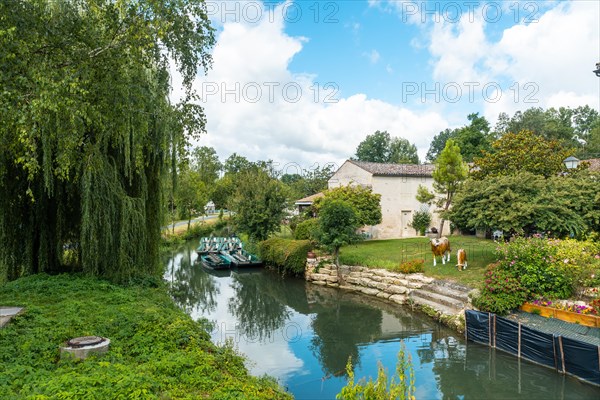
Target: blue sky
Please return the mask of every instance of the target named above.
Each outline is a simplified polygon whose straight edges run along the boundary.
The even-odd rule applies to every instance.
[[[416,144],[422,159],[434,134],[444,129],[465,125],[468,113],[479,112],[494,124],[499,112],[512,113],[532,107],[556,107],[588,104],[596,109],[600,107],[600,81],[591,71],[600,58],[600,1],[527,1],[523,2],[443,1],[297,1],[273,2],[228,0],[207,2],[210,17],[217,30],[217,44],[213,50],[214,64],[208,75],[199,77],[195,85],[206,111],[208,132],[197,145],[214,146],[222,160],[235,151],[253,160],[271,159],[283,165],[296,164],[303,168],[328,162],[339,164],[352,155],[360,141],[376,130],[387,130],[391,135],[404,137]],[[180,91],[176,76],[173,81],[175,99]]]

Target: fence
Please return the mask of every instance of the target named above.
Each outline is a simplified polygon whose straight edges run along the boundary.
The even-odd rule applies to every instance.
[[[469,310],[465,310],[466,326],[466,339],[499,349],[541,365],[553,368],[560,373],[569,374],[590,383],[600,386],[600,347],[563,336],[550,334],[538,331],[525,326],[517,322],[503,318],[491,313]]]

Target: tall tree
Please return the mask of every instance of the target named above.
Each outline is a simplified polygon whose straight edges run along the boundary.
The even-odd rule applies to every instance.
[[[440,134],[435,135],[430,145],[430,147],[427,153],[426,158],[427,161],[433,163],[438,157],[445,147],[448,139],[456,138],[455,137],[457,129],[448,129],[448,128],[438,133]]]
[[[390,152],[389,161],[390,163],[405,164],[419,164],[419,160],[416,146],[410,143],[407,139],[401,138],[392,138],[390,145]]]
[[[191,86],[200,65],[205,69],[212,63],[207,51],[215,42],[204,2],[183,0],[57,1],[0,1],[0,140],[3,150],[0,154],[0,276],[14,278],[22,274],[59,270],[62,247],[68,243],[78,248],[80,265],[85,272],[123,281],[133,276],[159,272],[158,249],[161,219],[161,178],[171,149],[181,148],[186,139],[204,132],[204,116],[200,107],[193,104]],[[169,59],[173,59],[183,79],[186,95],[180,104],[173,106],[168,103],[170,66]]]
[[[435,194],[428,192],[430,191],[421,185],[418,190],[417,200],[423,203],[430,203],[435,199],[436,205],[440,209],[441,221],[438,235],[442,235],[443,229],[447,215],[453,200],[454,196],[468,175],[468,169],[462,159],[460,148],[456,145],[452,139],[449,138],[444,149],[436,160],[435,167],[433,174]]]
[[[272,177],[263,169],[256,167],[240,173],[235,179],[236,190],[230,202],[231,209],[235,212],[234,221],[239,230],[248,234],[251,239],[259,241],[267,239],[271,233],[278,231],[284,215],[287,197],[284,185],[278,180]]]
[[[565,170],[563,160],[572,154],[572,150],[565,149],[558,140],[547,140],[529,131],[522,131],[518,133],[507,133],[492,144],[492,150],[483,152],[481,157],[475,158],[474,162],[475,166],[473,174],[473,178],[480,179],[490,176],[511,175],[521,171],[527,171],[537,175],[549,177]]]
[[[356,159],[360,161],[382,163],[419,163],[416,147],[407,140],[403,138],[392,138],[388,132],[384,131],[376,131],[375,133],[366,137],[358,146],[356,152]]]
[[[192,153],[192,168],[199,173],[200,179],[205,185],[208,188],[215,183],[215,181],[219,178],[219,174],[222,168],[222,165],[214,148],[205,146],[202,146],[194,149]]]
[[[201,178],[200,173],[191,169],[187,169],[181,173],[177,188],[175,199],[180,218],[188,220],[188,231],[190,228],[191,220],[195,215],[204,215],[204,207],[208,201],[209,196],[205,185]]]
[[[361,225],[358,220],[354,207],[346,201],[338,199],[327,198],[321,203],[319,211],[319,242],[333,253],[335,263],[339,266],[339,249],[343,246],[357,241],[359,237],[356,233],[357,228]]]
[[[452,129],[446,129],[434,137],[430,145],[426,158],[430,162],[434,162],[445,147],[446,143],[449,139],[453,139],[460,149],[464,161],[471,162],[475,156],[480,156],[482,150],[489,150],[491,140],[490,127],[489,123],[485,117],[481,116],[477,113],[472,113],[467,116],[469,124],[460,128]]]
[[[249,161],[245,156],[241,156],[234,152],[234,153],[229,156],[226,160],[223,165],[223,169],[226,174],[236,174],[240,172],[249,170],[252,167],[253,163]]]

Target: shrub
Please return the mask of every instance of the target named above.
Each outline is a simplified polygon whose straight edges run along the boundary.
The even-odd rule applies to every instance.
[[[406,400],[415,398],[416,393],[414,372],[410,355],[406,356],[406,348],[403,341],[398,355],[398,359],[395,373],[392,377],[389,383],[387,374],[381,363],[378,363],[378,373],[377,378],[374,382],[371,377],[367,383],[364,378],[354,384],[354,373],[350,357],[346,366],[346,372],[348,376],[348,382],[336,397],[338,399],[350,400],[361,399],[371,399],[376,400],[393,399]]]
[[[418,235],[424,235],[426,230],[431,223],[431,215],[429,211],[423,210],[425,211],[417,211],[413,214],[413,218],[409,225],[411,227],[415,229]]]
[[[417,273],[424,272],[424,267],[425,259],[416,259],[401,263],[396,267],[392,268],[392,271],[398,272],[406,274]]]
[[[274,237],[266,240],[259,243],[259,253],[264,262],[277,267],[284,273],[290,273],[293,275],[304,275],[307,254],[312,248],[312,243],[308,240],[293,240]]]
[[[503,270],[500,263],[496,263],[489,265],[485,274],[484,286],[480,296],[473,300],[474,305],[481,310],[503,315],[521,306],[528,298],[528,290],[522,286],[519,280],[512,271]]]
[[[305,240],[316,241],[318,236],[319,222],[317,218],[312,218],[297,224],[296,228],[294,232],[294,239],[299,240]]]

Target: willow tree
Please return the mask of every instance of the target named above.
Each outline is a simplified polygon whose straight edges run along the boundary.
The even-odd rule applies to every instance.
[[[208,21],[204,3],[199,0],[24,0],[0,2],[0,146],[0,275],[0,279],[12,279],[24,274],[62,270],[65,248],[76,253],[79,267],[85,272],[119,281],[158,272],[158,247],[161,217],[161,179],[174,149],[181,148],[189,138],[204,131],[204,117],[200,108],[192,104],[193,96],[191,86],[199,65],[206,70],[212,63],[207,51],[214,43],[213,31]],[[168,102],[171,59],[182,76],[186,94],[182,102],[174,106]]]

